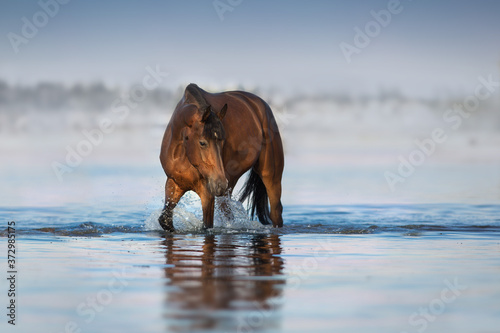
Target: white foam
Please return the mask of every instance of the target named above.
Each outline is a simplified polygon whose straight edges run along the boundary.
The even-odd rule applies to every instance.
[[[232,199],[228,197],[219,197],[215,200],[214,223],[214,229],[226,231],[259,230],[266,230],[266,227],[259,222],[251,220],[241,202]],[[189,191],[183,196],[174,210],[173,223],[177,232],[185,233],[186,232],[200,232],[203,228],[203,214],[201,206],[201,201],[199,197],[195,192]],[[150,231],[155,230],[163,230],[157,221],[162,211],[161,208],[152,212],[146,221],[144,226],[146,230]]]

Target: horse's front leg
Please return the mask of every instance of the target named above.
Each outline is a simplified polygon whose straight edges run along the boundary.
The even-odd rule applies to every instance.
[[[166,182],[165,189],[165,204],[162,212],[159,218],[159,223],[162,228],[166,231],[173,232],[175,231],[173,224],[173,211],[182,196],[186,192],[177,185],[173,179],[168,178]]]
[[[215,199],[213,195],[209,193],[209,192],[205,187],[201,187],[203,188],[198,191],[197,191],[199,196],[200,196],[202,206],[203,214],[203,219],[204,227],[207,228],[213,228],[214,212],[214,203]]]

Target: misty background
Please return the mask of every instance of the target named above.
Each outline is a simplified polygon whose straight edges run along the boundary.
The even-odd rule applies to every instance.
[[[79,203],[104,205],[109,202],[129,204],[161,205],[165,178],[158,157],[163,131],[186,85],[193,82],[210,92],[239,89],[255,92],[271,105],[283,136],[286,156],[283,200],[285,204],[323,204],[431,203],[435,202],[496,203],[500,200],[500,88],[494,84],[480,92],[491,92],[458,122],[449,118],[454,107],[472,99],[482,81],[498,82],[500,70],[500,3],[493,1],[399,1],[396,13],[384,16],[394,4],[390,1],[131,1],[70,1],[66,3],[43,1],[4,2],[0,14],[0,178],[5,190],[0,199],[4,205],[22,206]],[[387,171],[397,176],[401,162],[419,148],[416,142],[428,141],[435,129],[442,129],[446,136],[403,181],[391,187],[387,179]],[[147,68],[163,73],[152,89],[145,88],[144,78],[152,73]],[[68,166],[68,153],[79,148],[90,148]],[[341,46],[347,43],[358,50],[347,59]],[[67,166],[63,174],[56,172],[54,165]],[[104,119],[111,125],[106,133],[101,128]],[[97,144],[90,142],[89,135],[99,139]],[[384,27],[375,17],[385,17]],[[356,36],[360,30],[366,37]]]

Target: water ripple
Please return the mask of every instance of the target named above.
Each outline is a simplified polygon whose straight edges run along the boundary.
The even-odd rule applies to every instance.
[[[188,197],[186,201],[180,203],[174,213],[174,225],[179,234],[231,234],[236,233],[259,234],[361,234],[394,233],[402,235],[417,235],[434,232],[500,233],[500,205],[460,205],[456,204],[430,205],[363,205],[341,206],[297,206],[285,207],[284,218],[285,224],[283,229],[275,229],[250,219],[240,202],[230,201],[231,216],[216,214],[214,228],[210,230],[204,230],[202,220],[201,207],[194,197]],[[16,231],[20,234],[96,237],[116,233],[163,233],[157,221],[161,209],[145,210],[137,210],[132,207],[120,207],[113,209],[100,210],[82,206],[69,207],[42,207],[0,208],[0,214],[10,221],[16,221]],[[7,229],[2,229],[0,235],[6,237]]]

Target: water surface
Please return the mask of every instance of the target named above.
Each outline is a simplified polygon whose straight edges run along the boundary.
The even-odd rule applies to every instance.
[[[237,219],[229,222],[216,215],[216,229],[207,232],[201,229],[201,211],[195,196],[188,195],[176,211],[174,222],[179,231],[174,234],[165,234],[156,223],[157,210],[120,207],[104,210],[84,206],[1,208],[0,215],[16,222],[18,257],[18,316],[15,328],[2,322],[2,331],[23,332],[63,332],[69,328],[89,332],[305,332],[313,330],[317,332],[497,332],[500,315],[500,205],[435,204],[431,205],[375,205],[285,206],[285,227],[278,231],[243,217],[244,209],[236,202],[230,203]],[[8,243],[3,230],[0,245],[4,250]],[[2,289],[8,288],[3,280]]]

